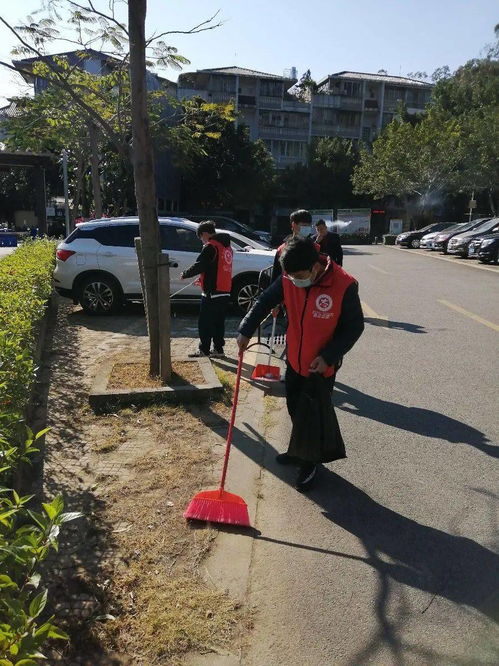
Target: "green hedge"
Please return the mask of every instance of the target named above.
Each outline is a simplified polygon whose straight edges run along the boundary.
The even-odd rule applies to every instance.
[[[0,260],[0,666],[33,666],[45,658],[40,649],[48,639],[67,639],[67,635],[52,624],[53,617],[38,619],[43,615],[47,599],[47,589],[41,589],[39,567],[51,548],[57,549],[58,534],[62,524],[80,515],[64,513],[62,497],[57,497],[50,503],[42,504],[40,512],[32,510],[33,496],[20,496],[10,487],[18,466],[29,462],[30,456],[37,451],[36,442],[46,431],[34,434],[23,420],[36,372],[33,355],[37,330],[52,289],[52,274],[55,257],[55,244],[47,240],[36,240],[24,244],[11,254]]]

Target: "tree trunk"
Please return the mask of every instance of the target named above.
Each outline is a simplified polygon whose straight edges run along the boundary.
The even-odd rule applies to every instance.
[[[148,325],[150,348],[150,374],[158,376],[160,371],[159,346],[158,280],[157,265],[161,249],[160,242],[159,225],[156,210],[156,200],[152,141],[151,141],[147,103],[145,48],[145,20],[147,8],[147,0],[128,0],[128,19],[130,50],[131,103],[132,115],[132,154],[136,197],[139,220],[144,272],[146,311]]]
[[[92,185],[94,204],[94,214],[95,218],[102,218],[102,202],[101,187],[99,169],[98,131],[93,122],[89,122],[88,124],[90,147],[91,173]]]

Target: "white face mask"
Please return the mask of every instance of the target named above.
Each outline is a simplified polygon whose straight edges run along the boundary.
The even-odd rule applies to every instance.
[[[312,227],[310,226],[305,226],[299,225],[299,228],[298,235],[303,238],[306,238],[311,235],[312,231]]]
[[[289,277],[289,278],[296,287],[303,288],[307,288],[311,286],[313,282],[313,281],[312,277],[307,278],[303,279],[294,278],[290,276]]]

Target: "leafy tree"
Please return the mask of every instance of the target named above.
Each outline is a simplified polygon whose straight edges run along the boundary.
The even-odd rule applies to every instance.
[[[183,102],[184,113],[182,122],[172,135],[172,143],[175,159],[183,166],[184,174],[182,186],[183,206],[195,209],[215,209],[239,207],[253,209],[258,205],[266,202],[272,190],[274,170],[272,158],[261,141],[251,142],[247,129],[242,125],[235,126],[233,122],[233,107],[207,103],[199,98]]]
[[[462,158],[462,130],[458,121],[432,109],[421,122],[415,125],[395,120],[387,126],[383,132],[373,144],[372,151],[362,147],[360,162],[355,168],[352,179],[355,193],[368,193],[377,199],[387,195],[395,195],[407,201],[411,198],[419,197],[421,205],[430,204],[436,195],[440,196],[457,185],[458,173]]]
[[[280,196],[287,201],[289,205],[307,206],[313,208],[330,208],[347,206],[353,203],[352,186],[350,180],[354,166],[358,159],[358,154],[350,140],[334,137],[322,137],[313,141],[309,149],[306,165],[298,164],[283,170],[278,176]]]
[[[307,69],[298,82],[295,87],[296,91],[296,97],[302,101],[310,101],[311,95],[317,93],[317,85],[316,81],[312,78],[310,69]]]

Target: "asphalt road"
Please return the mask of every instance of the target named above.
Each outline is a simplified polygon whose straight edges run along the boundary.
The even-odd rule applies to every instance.
[[[425,253],[378,246],[354,247],[346,251],[345,266],[359,281],[366,319],[366,332],[346,359],[338,376],[334,399],[349,458],[322,468],[318,485],[307,497],[291,488],[292,472],[273,463],[273,448],[285,450],[289,431],[285,414],[269,441],[260,483],[256,527],[262,534],[254,541],[247,601],[256,608],[254,634],[241,663],[247,666],[337,666],[435,664],[499,664],[497,623],[499,619],[498,414],[499,273],[494,267],[485,271],[458,259],[440,260]]]

